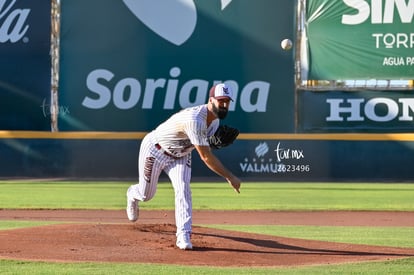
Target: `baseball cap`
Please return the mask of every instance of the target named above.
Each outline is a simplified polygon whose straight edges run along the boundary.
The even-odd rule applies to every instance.
[[[213,97],[217,99],[224,98],[229,98],[232,102],[233,100],[233,94],[231,89],[230,88],[230,87],[223,83],[221,83],[214,86],[210,89],[210,97]]]

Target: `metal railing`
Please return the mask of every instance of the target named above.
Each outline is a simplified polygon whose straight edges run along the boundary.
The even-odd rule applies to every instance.
[[[51,14],[51,102],[50,106],[51,120],[51,132],[58,132],[58,112],[59,108],[58,99],[59,72],[59,59],[60,37],[60,0],[51,0],[51,5],[52,9]]]

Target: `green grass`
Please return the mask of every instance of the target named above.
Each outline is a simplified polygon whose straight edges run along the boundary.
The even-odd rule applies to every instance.
[[[0,230],[14,229],[27,227],[46,226],[44,225],[57,224],[61,222],[55,222],[35,221],[16,221],[0,220]]]
[[[0,208],[13,208],[17,209],[21,208],[34,209],[119,209],[125,207],[125,194],[128,184],[119,182],[28,182],[0,182]]]
[[[193,189],[194,199],[195,209],[246,209],[269,210],[400,210],[414,211],[414,184],[363,184],[335,183],[333,184],[323,183],[243,183],[240,196],[227,191],[227,184],[202,184]]]
[[[372,245],[401,247],[414,248],[414,227],[385,227],[337,226],[295,226],[251,225],[246,226],[234,225],[224,225],[203,225],[203,227],[209,227],[228,230],[245,232],[293,238],[334,242]]]
[[[194,209],[252,210],[357,210],[414,211],[414,184],[395,184],[329,183],[257,183],[249,182],[242,185],[241,194],[236,194],[226,183],[192,183]],[[125,192],[131,183],[119,182],[88,182],[84,183],[74,182],[8,182],[0,182],[0,208],[57,209],[123,209],[125,205]],[[170,183],[160,183],[154,199],[149,202],[141,204],[142,209],[173,209],[174,205],[173,190]]]
[[[414,270],[414,258],[382,262],[373,262],[338,265],[329,265],[305,267],[273,268],[223,268],[211,267],[189,266],[143,264],[88,263],[53,263],[35,262],[4,260],[0,260],[0,274],[17,274],[15,275],[28,274],[34,275],[39,274],[45,275],[64,274],[72,274],[76,275],[89,274],[189,274],[284,274],[288,275],[297,274],[302,274],[306,275],[317,274],[365,274],[369,275],[388,274],[400,275],[413,274]]]
[[[241,210],[310,210],[357,210],[414,211],[414,184],[321,183],[243,183],[240,195],[236,194],[227,184],[228,183],[196,183],[192,185],[194,209]],[[384,262],[372,262],[353,264],[327,265],[304,267],[274,268],[223,268],[144,264],[84,263],[52,263],[4,260],[0,260],[0,274],[172,274],[336,274],[414,274],[414,257],[411,258]],[[44,182],[4,181],[0,184],[0,209],[125,209],[125,191],[131,183],[119,182]],[[414,247],[414,227],[343,227],[321,226],[234,226],[214,225],[216,228],[290,237],[361,244],[380,245],[403,247]],[[160,183],[155,197],[152,201],[140,204],[143,209],[173,209],[174,199],[171,183]],[[51,222],[0,221],[0,229],[6,229],[47,224]]]

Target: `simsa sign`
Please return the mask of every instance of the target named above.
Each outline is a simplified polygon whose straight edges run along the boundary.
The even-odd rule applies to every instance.
[[[308,0],[306,4],[306,33],[308,44],[302,47],[302,51],[309,61],[308,75],[309,79],[329,80],[334,79],[399,79],[403,78],[412,79],[414,75],[414,31],[413,27],[414,13],[414,0],[345,0],[339,1],[317,0]]]

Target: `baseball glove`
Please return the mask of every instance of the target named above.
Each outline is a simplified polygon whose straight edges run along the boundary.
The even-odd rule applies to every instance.
[[[209,141],[210,147],[214,149],[218,149],[231,145],[236,139],[239,134],[239,130],[236,128],[225,125],[220,125],[215,133],[215,134],[210,137],[209,136]]]

